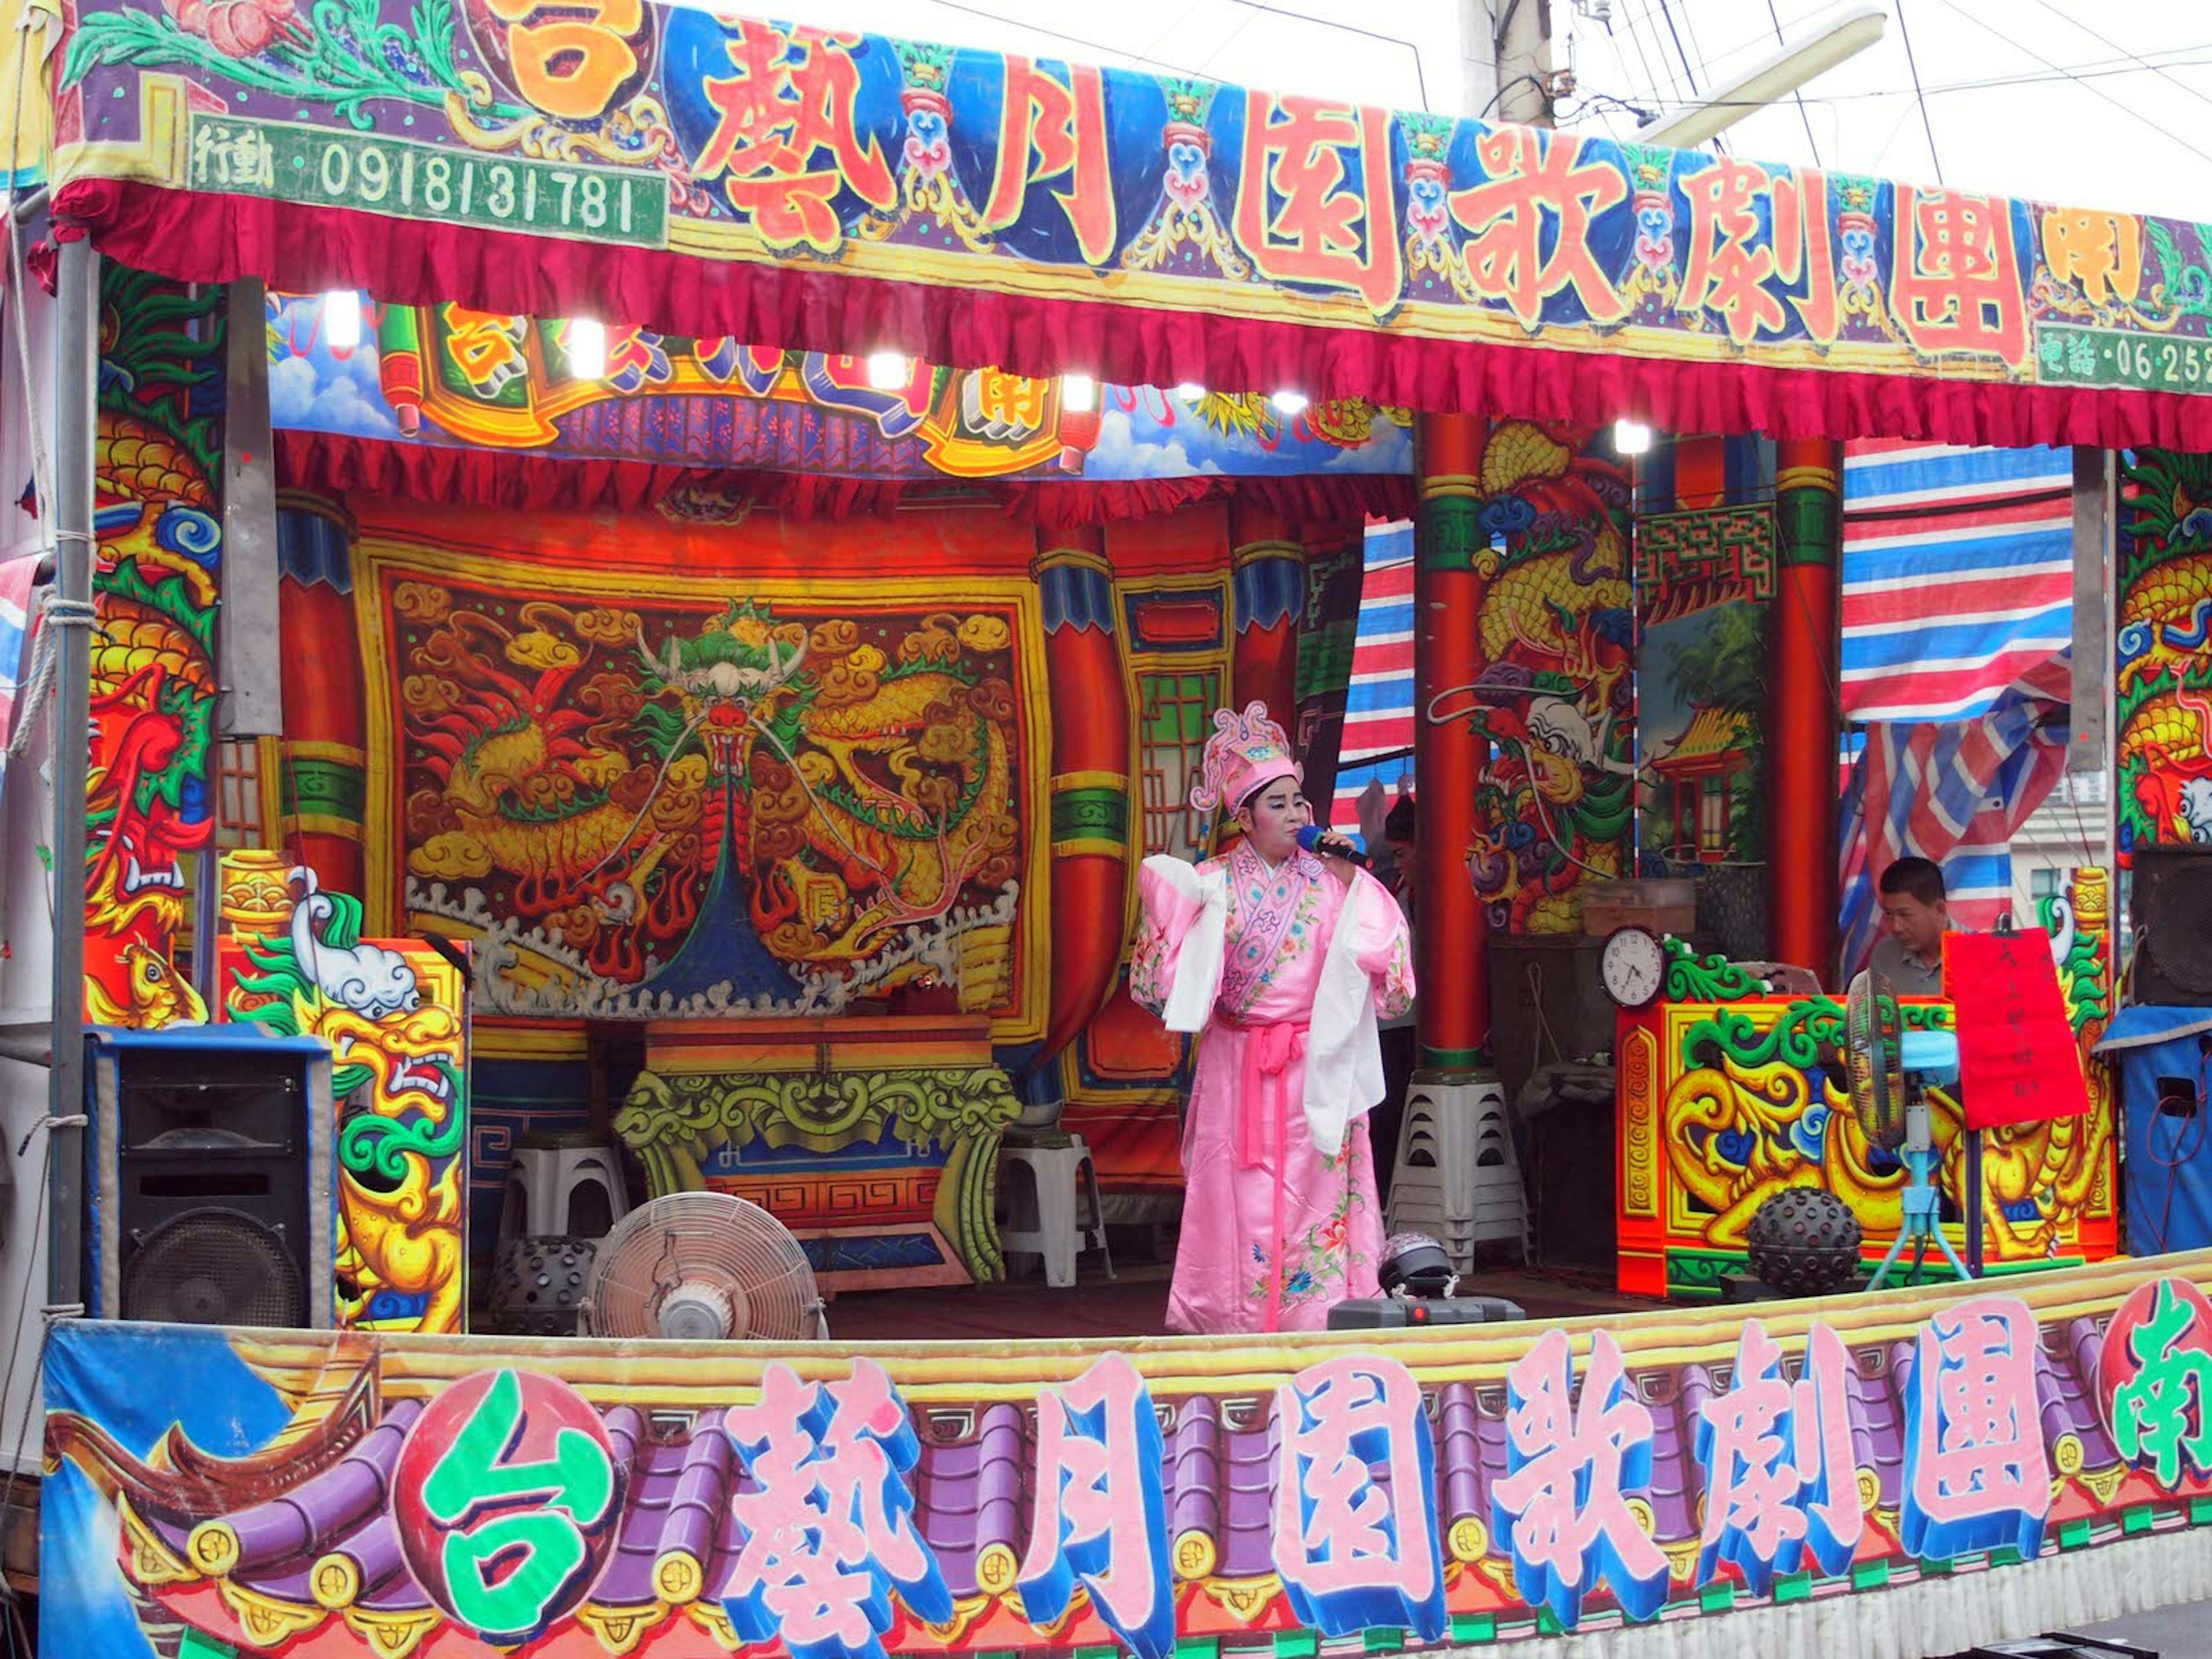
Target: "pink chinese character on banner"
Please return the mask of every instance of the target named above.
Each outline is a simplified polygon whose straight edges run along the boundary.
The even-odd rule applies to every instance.
[[[1698,1583],[1711,1582],[1723,1561],[1735,1565],[1755,1594],[1768,1594],[1775,1576],[1797,1572],[1808,1549],[1821,1572],[1837,1574],[1849,1563],[1863,1531],[1863,1512],[1857,1489],[1847,1390],[1850,1356],[1832,1330],[1816,1325],[1809,1334],[1804,1374],[1792,1384],[1780,1374],[1781,1348],[1753,1318],[1742,1328],[1733,1382],[1727,1392],[1701,1403],[1695,1445],[1706,1482],[1706,1507]]]
[[[1508,1475],[1492,1488],[1492,1531],[1510,1550],[1516,1585],[1529,1605],[1547,1604],[1563,1627],[1575,1628],[1585,1598],[1605,1579],[1630,1619],[1650,1619],[1665,1601],[1668,1559],[1626,1503],[1628,1490],[1650,1487],[1654,1425],[1650,1410],[1627,1389],[1622,1358],[1610,1334],[1595,1332],[1578,1406],[1574,1400],[1570,1342],[1564,1330],[1548,1331],[1508,1373]]]
[[[1893,294],[1895,313],[1907,342],[1917,351],[1930,356],[1954,352],[1990,354],[2009,367],[2027,362],[2029,331],[2027,301],[2013,237],[2010,203],[2002,198],[1899,185]]]
[[[2051,1501],[2051,1475],[2037,1393],[2038,1328],[2032,1311],[2016,1299],[1984,1297],[1947,1310],[1931,1319],[1920,1333],[1907,1399],[1905,1489],[1899,1537],[1910,1553],[1923,1559],[1943,1559],[2009,1545],[2029,1560],[2039,1555]]]
[[[1344,1638],[1374,1627],[1410,1630],[1428,1642],[1441,1639],[1447,1624],[1437,1510],[1434,1449],[1419,1384],[1401,1364],[1378,1357],[1354,1355],[1310,1367],[1276,1390],[1278,1433],[1273,1555],[1294,1614],[1324,1636]]]
[[[1164,1490],[1164,1444],[1149,1391],[1130,1361],[1115,1353],[1096,1363],[1071,1385],[1042,1393],[1038,1402],[1035,1518],[1018,1583],[1026,1615],[1034,1626],[1050,1626],[1064,1614],[1079,1583],[1102,1619],[1139,1659],[1168,1659],[1177,1641]]]
[[[1775,250],[1762,227],[1761,198],[1778,217],[1781,205],[1771,195],[1772,178],[1765,167],[1725,157],[1683,180],[1683,190],[1691,210],[1688,253],[1677,308],[1691,314],[1710,311],[1718,317],[1729,338],[1740,346],[1749,344],[1760,332],[1779,333],[1788,319],[1784,304],[1765,286],[1778,270]]]
[[[787,1365],[773,1364],[763,1376],[759,1403],[727,1411],[724,1428],[752,1476],[756,1489],[737,1492],[732,1507],[744,1542],[720,1595],[735,1632],[748,1644],[781,1639],[796,1659],[884,1659],[880,1638],[892,1627],[892,1589],[920,1620],[939,1623],[951,1617],[951,1601],[934,1556],[913,1525],[914,1500],[905,1479],[919,1460],[919,1447],[904,1405],[878,1364],[858,1358],[849,1379],[837,1384],[803,1384]]]

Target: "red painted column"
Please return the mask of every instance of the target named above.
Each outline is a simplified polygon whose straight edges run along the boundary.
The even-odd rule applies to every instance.
[[[1030,1068],[1036,1073],[1083,1029],[1113,990],[1120,960],[1132,847],[1131,714],[1103,531],[1092,527],[1041,534],[1033,568],[1042,595],[1052,720],[1050,804],[1050,882],[1053,952],[1047,1028]]]
[[[1476,623],[1483,584],[1474,568],[1480,501],[1480,467],[1487,428],[1480,416],[1424,415],[1419,429],[1419,467],[1415,581],[1415,774],[1419,799],[1417,971],[1422,1068],[1433,1071],[1465,1072],[1487,1061],[1490,1034],[1486,923],[1465,862],[1474,838],[1475,791],[1486,758],[1486,743],[1463,719],[1438,723],[1427,718],[1429,704],[1438,693],[1475,683],[1483,669]]]
[[[1824,439],[1780,441],[1777,459],[1778,589],[1770,611],[1769,670],[1772,695],[1765,744],[1769,787],[1769,871],[1771,939],[1775,959],[1810,968],[1826,978],[1834,973],[1838,909],[1837,828],[1838,730],[1841,445]]]
[[[1231,514],[1235,626],[1232,665],[1233,705],[1240,709],[1255,699],[1265,703],[1271,716],[1288,732],[1297,732],[1298,629],[1305,593],[1305,549],[1280,514],[1232,498]]]
[[[401,915],[399,892],[367,893],[364,845],[368,763],[366,709],[353,598],[332,579],[350,568],[350,528],[336,507],[287,501],[278,516],[284,568],[279,599],[280,635],[288,669],[283,678],[283,736],[280,744],[279,821],[269,830],[289,862],[313,869],[322,889],[361,896],[374,927]],[[399,846],[396,823],[375,830]]]

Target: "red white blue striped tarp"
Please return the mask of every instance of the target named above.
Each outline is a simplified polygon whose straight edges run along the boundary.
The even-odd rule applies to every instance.
[[[2070,453],[2062,449],[1995,450],[1871,441],[1850,446],[1845,465],[1843,584],[1844,809],[1840,823],[1841,964],[1846,974],[1863,965],[1879,933],[1878,877],[1895,858],[1916,854],[1941,864],[1954,921],[1970,931],[1994,927],[2011,908],[2010,837],[2063,775],[2070,678],[2072,558]]]
[[[1844,480],[1841,670],[1843,715],[1850,722],[1965,719],[1982,714],[2023,674],[2071,644],[2071,452],[2046,447],[2019,450],[1974,449],[1878,439],[1852,443],[1847,451]]]
[[[1335,788],[1327,815],[1333,826],[1355,836],[1358,828],[1357,799],[1375,781],[1394,799],[1401,781],[1412,778],[1413,734],[1413,526],[1401,520],[1366,526],[1364,582]]]

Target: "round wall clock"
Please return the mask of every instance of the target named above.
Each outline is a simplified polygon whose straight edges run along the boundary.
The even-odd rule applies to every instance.
[[[1606,990],[1620,1006],[1632,1012],[1642,1010],[1658,999],[1665,981],[1665,953],[1658,936],[1642,927],[1630,925],[1616,930],[1607,939],[1601,953],[1601,977]]]

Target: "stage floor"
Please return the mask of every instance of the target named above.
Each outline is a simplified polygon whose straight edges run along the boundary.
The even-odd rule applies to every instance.
[[[1033,1275],[1008,1284],[865,1291],[839,1295],[827,1309],[830,1338],[838,1341],[1011,1340],[1048,1339],[1103,1339],[1164,1335],[1170,1272],[1168,1264],[1141,1262],[1119,1267],[1112,1281],[1086,1262],[1074,1287],[1052,1290]],[[1503,1267],[1485,1272],[1461,1285],[1466,1294],[1505,1297],[1522,1306],[1533,1320],[1647,1310],[1665,1304],[1620,1294],[1589,1276]]]

